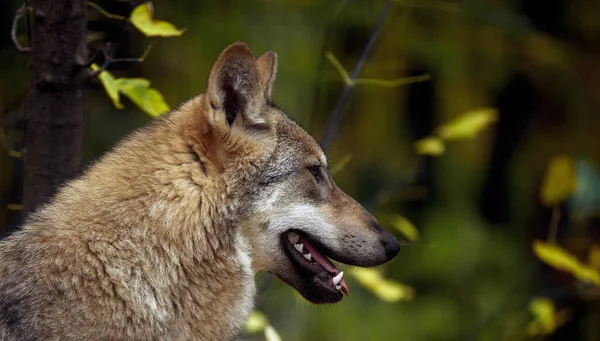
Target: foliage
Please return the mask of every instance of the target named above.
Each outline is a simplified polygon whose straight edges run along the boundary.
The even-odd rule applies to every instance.
[[[564,310],[557,312],[551,299],[540,297],[542,298],[535,298],[530,302],[529,309],[534,318],[535,319],[528,324],[528,334],[532,336],[545,335],[551,334],[566,322],[569,316],[568,311]]]
[[[142,78],[121,78],[115,79],[113,75],[107,71],[102,71],[98,76],[107,93],[113,102],[116,108],[121,109],[125,107],[121,104],[119,94],[123,94],[129,98],[141,109],[150,115],[154,117],[158,116],[170,110],[163,97],[157,90],[150,87],[150,81]],[[100,68],[96,64],[92,64],[91,68],[94,72]]]
[[[560,204],[574,193],[577,187],[577,177],[574,162],[569,156],[561,155],[553,158],[550,162],[544,178],[541,193],[541,202],[547,206],[554,206]]]
[[[110,72],[106,71],[101,71],[98,77],[104,87],[107,94],[117,109],[125,108],[120,101],[119,90],[117,85],[116,80]],[[92,71],[97,71],[101,68],[95,63],[91,65]]]
[[[380,272],[376,270],[367,270],[359,268],[351,267],[348,272],[364,287],[373,293],[382,300],[389,302],[396,302],[400,300],[411,300],[414,296],[414,290],[410,287],[392,280],[384,278]]]
[[[596,285],[600,286],[600,271],[580,262],[572,255],[563,249],[555,245],[553,245],[540,241],[535,241],[533,244],[533,249],[536,256],[549,265],[557,269],[571,273],[572,275],[580,280],[592,283]]]
[[[414,242],[419,240],[419,232],[413,224],[409,220],[402,216],[396,214],[391,217],[392,222],[392,226],[393,226],[399,231],[410,241]]]
[[[421,155],[438,156],[444,153],[446,149],[444,141],[448,141],[464,139],[473,139],[483,130],[491,124],[498,120],[496,109],[486,108],[479,108],[467,112],[463,114],[451,121],[437,128],[437,135],[423,138],[415,143],[415,150],[417,154]]]
[[[249,333],[254,333],[263,332],[266,341],[281,341],[281,338],[275,329],[270,325],[268,320],[264,314],[256,310],[249,315],[246,324],[245,330]]]
[[[147,3],[139,5],[132,11],[130,18],[132,24],[147,36],[160,36],[165,37],[180,36],[183,32],[183,30],[178,29],[172,24],[168,22],[153,19],[154,12],[152,2],[147,2]]]
[[[150,81],[143,78],[123,78],[115,79],[111,73],[102,69],[96,64],[91,64],[91,71],[98,72],[98,76],[108,95],[117,109],[124,108],[120,101],[119,92],[130,98],[138,107],[151,116],[156,117],[170,110],[164,99],[162,94],[157,90],[150,87]],[[154,11],[152,2],[147,2],[135,7],[132,12],[129,19],[134,26],[141,32],[147,36],[173,37],[182,35],[184,30],[179,30],[172,24],[168,22],[153,19]],[[126,20],[125,18],[115,15],[109,13],[96,4],[90,2],[89,4],[104,15],[110,18]],[[149,47],[141,58],[136,61],[143,62],[149,50]],[[107,65],[111,61],[107,59]]]
[[[170,110],[169,106],[165,102],[163,97],[160,92],[150,87],[150,81],[142,78],[120,78],[116,80],[116,84],[119,91],[128,97],[139,107],[150,115],[156,117]]]
[[[444,153],[446,148],[443,140],[437,137],[430,136],[422,139],[416,142],[415,143],[415,152],[420,155],[438,156]]]

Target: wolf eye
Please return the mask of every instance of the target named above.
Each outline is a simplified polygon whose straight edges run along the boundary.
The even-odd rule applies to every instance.
[[[319,165],[310,165],[312,166],[308,166],[307,168],[311,173],[313,176],[317,181],[321,181],[322,177],[321,171]]]

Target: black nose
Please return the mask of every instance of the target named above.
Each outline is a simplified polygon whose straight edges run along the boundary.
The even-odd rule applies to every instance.
[[[389,260],[393,259],[399,252],[400,248],[400,244],[394,236],[390,234],[387,234],[382,241],[383,244],[385,249],[386,255],[388,259]]]

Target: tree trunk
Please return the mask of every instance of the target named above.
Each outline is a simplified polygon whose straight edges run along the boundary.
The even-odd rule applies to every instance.
[[[84,88],[86,81],[86,17],[87,5],[85,0],[33,0],[32,18],[30,76],[30,92],[26,106],[26,126],[27,132],[24,161],[23,213],[27,214],[53,195],[58,185],[77,174],[79,169],[83,130],[85,103]]]

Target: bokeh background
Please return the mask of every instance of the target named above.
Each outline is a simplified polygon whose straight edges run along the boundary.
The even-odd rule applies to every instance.
[[[600,308],[598,287],[542,264],[532,252],[532,241],[551,238],[581,261],[597,266],[600,262],[589,258],[591,248],[600,242],[598,221],[600,181],[594,164],[600,161],[600,5],[597,0],[488,0],[484,1],[408,0],[387,1],[369,0],[154,0],[155,16],[187,30],[178,38],[147,38],[128,23],[108,18],[89,7],[90,52],[109,41],[116,49],[116,57],[139,57],[150,43],[153,47],[143,63],[113,63],[108,70],[116,77],[141,77],[149,79],[171,107],[203,91],[210,68],[223,48],[237,39],[248,43],[256,55],[272,49],[279,54],[279,72],[274,91],[275,103],[320,141],[345,83],[325,55],[330,50],[348,72],[358,63],[386,5],[390,8],[359,77],[387,80],[429,74],[430,80],[399,86],[356,85],[344,102],[339,122],[326,151],[331,164],[341,168],[334,176],[339,186],[368,208],[406,244],[396,259],[378,269],[385,278],[411,287],[414,294],[387,301],[349,275],[351,296],[332,306],[312,306],[299,299],[288,286],[261,273],[256,277],[260,293],[257,306],[284,341],[309,340],[600,340]],[[9,33],[18,1],[0,1],[0,109],[5,137],[0,152],[0,229],[14,229],[20,222],[21,161],[9,153],[22,145],[24,103],[28,92],[28,57],[15,51]],[[153,118],[124,98],[125,109],[116,109],[97,80],[89,84],[84,147],[84,165],[108,150],[120,138]],[[418,155],[414,142],[435,133],[438,126],[481,108],[495,109],[498,120],[478,131],[475,137],[448,142],[443,153],[436,156]],[[571,161],[577,176],[577,193],[552,208],[539,199],[549,161],[559,154]],[[96,0],[105,11],[127,17],[135,4],[114,0]],[[540,297],[549,298],[558,314],[536,314],[530,302]],[[419,232],[416,243],[396,228],[398,214],[406,218]],[[549,326],[545,333],[533,333],[531,325],[536,318]],[[262,333],[248,333],[239,340],[263,340]],[[20,34],[26,41],[26,28],[21,25]]]

